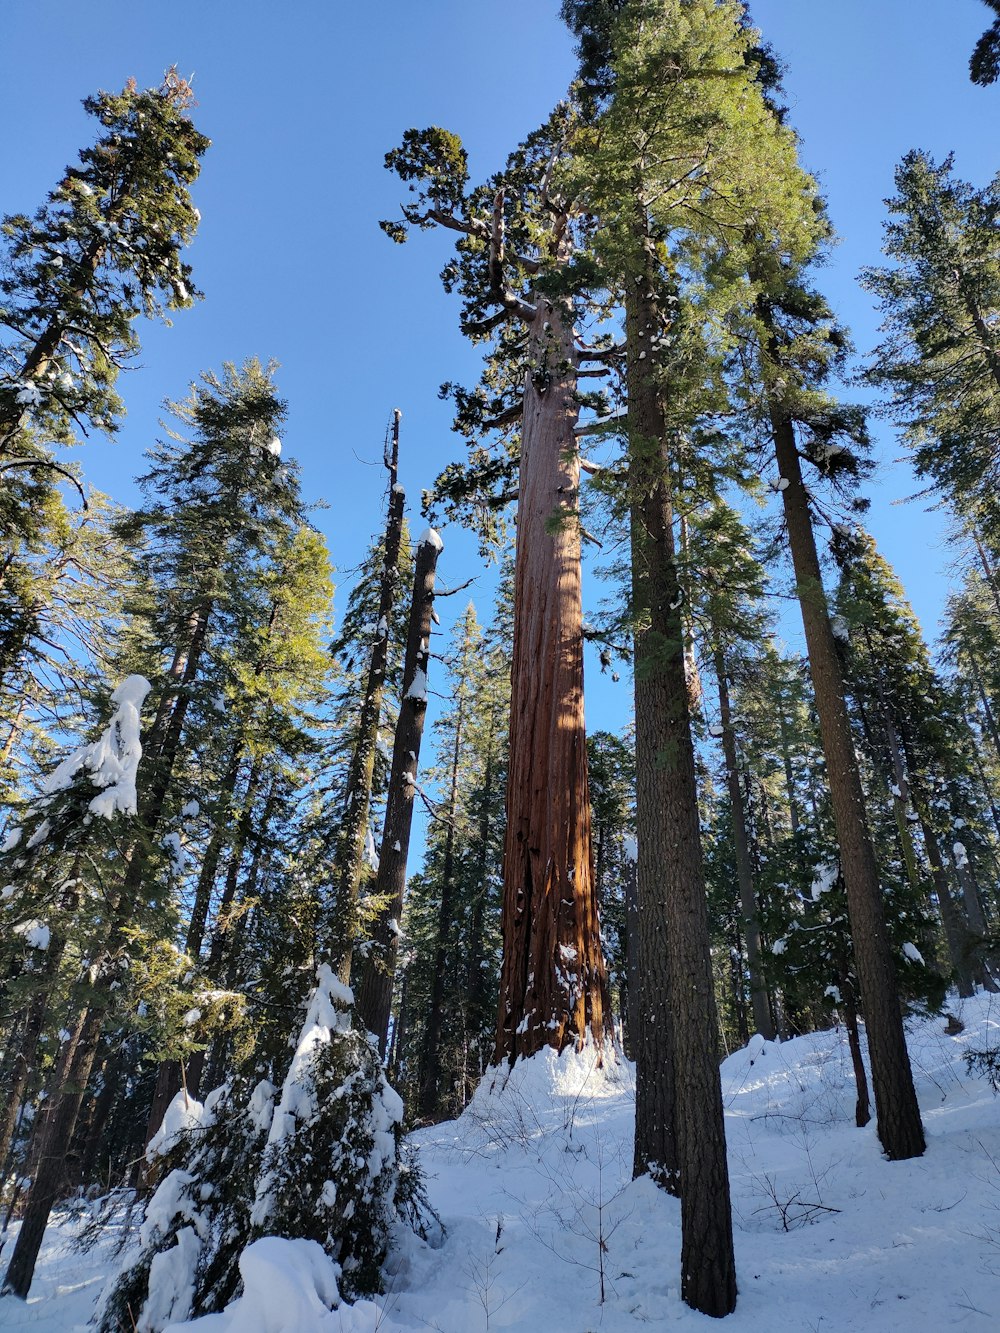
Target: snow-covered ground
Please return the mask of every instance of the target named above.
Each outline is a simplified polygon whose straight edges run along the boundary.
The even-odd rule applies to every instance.
[[[1000,1043],[1000,998],[985,996],[951,1006],[967,1026],[959,1036],[946,1036],[944,1017],[910,1022],[910,1047],[928,1141],[926,1156],[903,1164],[884,1161],[873,1129],[853,1125],[854,1094],[846,1036],[833,1031],[734,1053],[723,1066],[740,1294],[737,1311],[724,1324],[735,1333],[837,1333],[892,1330],[922,1333],[952,1328],[992,1330],[1000,1326],[1000,1104],[985,1081],[965,1072],[964,1051]],[[253,1291],[228,1314],[183,1326],[198,1333],[493,1333],[632,1333],[643,1326],[719,1327],[679,1301],[679,1205],[645,1180],[631,1182],[633,1083],[629,1066],[597,1071],[587,1056],[542,1056],[516,1068],[502,1092],[484,1087],[461,1119],[416,1133],[432,1200],[448,1230],[438,1250],[408,1237],[391,1262],[385,1296],[327,1312],[309,1285],[317,1266],[304,1251],[262,1251],[247,1271]],[[50,1231],[29,1303],[0,1301],[0,1330],[67,1333],[84,1325],[99,1291],[107,1250],[81,1255],[68,1246],[75,1223],[65,1218]]]

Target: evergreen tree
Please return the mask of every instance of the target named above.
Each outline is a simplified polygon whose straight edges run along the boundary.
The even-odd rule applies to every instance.
[[[891,802],[903,860],[914,899],[908,906],[899,884],[889,913],[894,935],[900,925],[922,949],[929,941],[920,938],[919,903],[926,896],[913,839],[914,825],[921,830],[951,962],[960,985],[971,969],[977,981],[989,980],[989,969],[981,954],[987,929],[982,899],[970,877],[959,874],[959,863],[950,876],[940,850],[970,843],[980,814],[972,792],[972,741],[961,713],[933,667],[916,619],[895,576],[868,535],[857,530],[838,539],[843,574],[835,605],[848,631],[845,653],[853,696],[863,716],[867,739],[883,778],[883,791]],[[953,901],[949,879],[958,878],[962,905]],[[956,859],[967,860],[967,851]]]
[[[789,188],[789,138],[776,127],[754,83],[754,67],[740,5],[707,3],[608,6],[568,3],[563,12],[586,45],[584,78],[593,100],[594,148],[580,162],[595,220],[594,247],[606,285],[624,307],[629,497],[631,512],[636,698],[638,877],[641,1023],[638,1048],[636,1172],[648,1170],[682,1197],[682,1290],[686,1301],[705,1313],[724,1315],[735,1306],[736,1288],[721,1096],[715,1046],[717,1027],[701,842],[675,521],[675,473],[686,480],[693,468],[686,434],[717,405],[717,383],[704,324],[732,301],[732,284],[709,282],[699,320],[681,282],[692,267],[701,275],[712,246],[728,245],[749,210],[770,228],[796,203]]]
[[[884,249],[894,266],[866,270],[864,284],[880,298],[888,337],[877,350],[867,378],[891,392],[889,411],[905,428],[919,476],[928,477],[963,519],[979,526],[989,547],[1000,541],[1000,515],[996,500],[1000,461],[996,442],[1000,410],[1000,345],[995,325],[1000,309],[1000,187],[996,181],[978,190],[954,175],[952,155],[938,165],[924,152],[909,152],[895,173],[897,195],[888,201],[890,219],[885,225]]]
[[[981,86],[988,86],[995,83],[1000,74],[1000,3],[996,0],[983,0],[987,7],[998,15],[976,44],[970,60],[970,77],[973,82]]]
[[[495,1030],[495,1006],[498,982],[500,869],[503,847],[506,722],[509,706],[509,656],[496,644],[488,645],[471,603],[456,625],[449,660],[452,705],[435,721],[436,762],[431,774],[437,790],[423,870],[411,882],[403,924],[409,960],[397,1008],[393,1041],[394,1062],[414,1110],[425,1119],[460,1112],[489,1062]]]
[[[215,708],[216,693],[209,688],[213,636],[240,622],[244,577],[291,521],[298,524],[302,517],[294,467],[279,462],[281,446],[275,431],[283,410],[267,371],[253,360],[241,372],[229,365],[222,378],[209,373],[184,403],[174,405],[175,416],[191,435],[160,444],[152,453],[152,469],[142,481],[151,502],[122,524],[132,540],[148,539],[144,555],[155,598],[139,640],[171,664],[155,673],[152,723],[143,738],[144,763],[137,792],[134,836],[115,850],[115,862],[100,891],[108,907],[91,951],[93,979],[80,997],[71,1059],[50,1096],[41,1141],[41,1161],[6,1281],[7,1289],[26,1297],[48,1215],[62,1180],[64,1155],[73,1133],[123,967],[127,968],[137,922],[148,908],[160,917],[149,929],[153,939],[172,934],[173,926],[163,919],[163,868],[175,859],[168,855],[174,839],[164,837],[169,814],[181,804],[174,778],[191,727]],[[126,642],[124,653],[135,653],[135,642]]]
[[[574,228],[579,209],[578,191],[568,190],[560,172],[575,117],[572,108],[563,105],[511,155],[504,170],[480,187],[469,189],[466,155],[457,136],[438,128],[408,131],[401,146],[387,156],[387,163],[418,192],[419,200],[403,209],[403,221],[382,224],[393,240],[404,241],[408,227],[444,226],[459,233],[456,261],[444,271],[446,288],[459,287],[465,299],[462,329],[473,338],[497,337],[479,391],[457,394],[459,427],[471,435],[519,423],[519,440],[503,442],[496,455],[477,447],[469,471],[455,464],[439,479],[437,490],[452,507],[471,500],[477,514],[502,506],[517,461],[517,531],[504,918],[504,955],[495,1057],[497,1061],[592,1040],[601,1047],[608,1033],[607,985],[593,884],[583,700],[582,618],[578,508],[579,452],[573,429],[579,413],[578,372],[584,353],[574,337]]]
[[[611,996],[625,1033],[636,1020],[637,988],[637,950],[634,857],[635,843],[634,795],[636,778],[634,747],[628,739],[600,729],[588,736],[588,757],[594,838],[595,880],[601,916],[605,955],[608,960]]]
[[[99,1326],[103,1333],[120,1333],[133,1327],[154,1329],[224,1307],[235,1296],[240,1282],[239,1260],[263,1236],[292,1238],[300,1249],[311,1242],[332,1261],[328,1304],[382,1290],[381,1269],[398,1216],[422,1229],[433,1219],[422,1208],[418,1176],[399,1150],[402,1103],[387,1083],[369,1041],[351,1026],[352,995],[323,964],[308,1002],[303,1025],[280,1091],[266,1077],[255,1082],[242,1073],[211,1094],[204,1104],[178,1099],[161,1134],[148,1151],[168,1169],[145,1211],[138,1256],[127,1265],[103,1299]]]
[[[835,404],[821,387],[843,355],[846,341],[821,296],[808,286],[801,264],[822,239],[822,219],[799,260],[780,259],[770,248],[761,249],[750,263],[750,274],[756,288],[760,386],[750,390],[773,441],[788,540],[804,628],[851,921],[851,929],[870,1047],[879,1136],[886,1154],[893,1160],[921,1155],[925,1145],[899,1007],[897,983],[883,906],[878,861],[865,811],[865,798],[847,710],[845,681],[823,583],[814,530],[814,501],[803,476],[803,461],[820,476],[835,477],[843,484],[859,474],[866,438],[864,423],[858,412]]]
[[[103,129],[33,217],[12,214],[2,222],[7,244],[7,268],[0,280],[0,325],[8,334],[0,350],[0,456],[5,472],[65,472],[42,446],[73,442],[75,426],[89,425],[111,432],[123,409],[114,387],[120,365],[138,350],[133,320],[189,306],[198,294],[181,252],[194,236],[199,217],[189,194],[209,142],[192,125],[187,113],[193,99],[189,84],[171,69],[159,88],[140,91],[132,80],[119,94],[101,93],[84,100],[85,109],[98,120]],[[26,497],[5,487],[6,501],[0,517],[6,535],[22,518],[12,507]]]

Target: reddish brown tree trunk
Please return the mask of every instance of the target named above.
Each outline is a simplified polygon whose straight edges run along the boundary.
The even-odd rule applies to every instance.
[[[580,540],[577,511],[579,464],[574,428],[579,410],[575,399],[577,358],[569,314],[558,305],[541,299],[529,330],[529,371],[524,390],[515,575],[514,636],[503,907],[503,954],[495,1063],[533,1054],[548,1045],[558,1050],[593,1039],[600,1050],[609,1034],[610,1007],[593,881],[584,709]]]

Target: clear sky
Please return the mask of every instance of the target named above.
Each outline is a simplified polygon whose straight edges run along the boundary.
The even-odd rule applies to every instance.
[[[477,359],[457,332],[457,298],[445,298],[436,277],[450,248],[449,238],[428,233],[395,247],[378,231],[378,219],[396,214],[402,189],[382,167],[383,155],[410,125],[442,124],[461,133],[470,152],[473,177],[490,172],[561,96],[573,71],[572,43],[558,21],[558,0],[386,0],[361,6],[336,0],[88,0],[0,0],[0,212],[32,210],[91,133],[79,99],[100,87],[120,87],[129,76],[153,85],[170,63],[195,76],[197,125],[214,139],[195,193],[204,221],[189,258],[206,299],[166,329],[143,326],[143,363],[122,385],[130,416],[117,445],[89,444],[80,459],[91,482],[127,501],[165,397],[180,397],[201,370],[255,355],[280,361],[279,383],[292,408],[284,446],[302,463],[306,495],[329,505],[315,520],[328,536],[342,586],[380,522],[381,439],[392,407],[404,410],[401,471],[415,517],[419,492],[463,446],[449,433],[449,409],[436,398],[444,379],[474,380]],[[981,0],[755,0],[754,19],[788,64],[787,88],[806,163],[821,179],[841,241],[822,282],[862,352],[875,342],[877,319],[855,280],[861,265],[878,261],[883,198],[891,192],[893,166],[908,148],[921,146],[939,157],[954,149],[959,172],[980,182],[996,171],[1000,89],[980,90],[967,81],[967,56],[990,17]],[[946,589],[940,519],[917,504],[894,503],[918,489],[890,432],[879,428],[879,455],[885,466],[873,486],[872,531],[900,574],[930,636]],[[591,725],[617,725],[628,713],[625,681],[614,692],[589,664]],[[446,585],[476,572],[475,545],[464,535],[447,529],[440,573]],[[475,599],[488,615],[488,581]],[[591,603],[606,590],[590,581]]]

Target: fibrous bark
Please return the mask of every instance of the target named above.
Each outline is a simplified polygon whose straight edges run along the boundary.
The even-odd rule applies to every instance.
[[[504,872],[503,955],[495,1064],[530,1055],[548,1045],[558,1050],[593,1039],[601,1047],[609,1033],[610,1008],[593,879],[583,697],[583,651],[579,523],[577,515],[579,460],[573,429],[579,411],[575,398],[577,357],[569,314],[559,304],[542,299],[529,327],[529,371],[525,383],[517,523],[510,743]]]
[[[636,612],[648,610],[649,627],[635,637],[640,1004],[642,1012],[638,1052],[636,1168],[643,1169],[638,1146],[641,1135],[647,1153],[668,1151],[671,1131],[676,1143],[676,1161],[658,1173],[667,1186],[681,1185],[681,1298],[700,1312],[721,1318],[735,1308],[737,1291],[723,1110],[717,1046],[718,1033],[681,612],[673,527],[669,443],[661,392],[652,363],[638,353],[665,324],[651,297],[652,273],[649,269],[626,294],[630,478],[633,500],[633,596]],[[668,1059],[673,1069],[673,1089],[661,1082]],[[652,262],[642,236],[637,238],[642,253]]]

